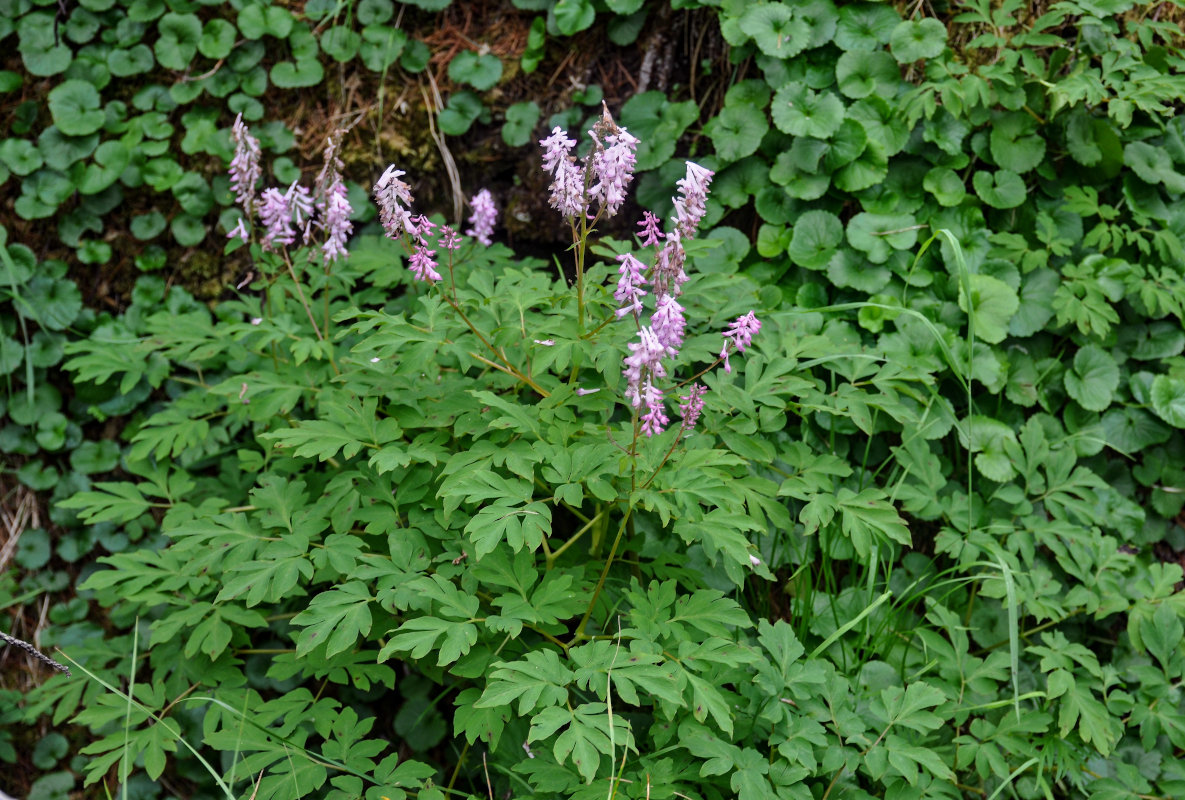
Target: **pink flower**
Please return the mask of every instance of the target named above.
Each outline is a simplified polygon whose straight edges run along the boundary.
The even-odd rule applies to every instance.
[[[658,250],[652,274],[655,295],[670,294],[677,297],[681,292],[681,287],[688,279],[684,269],[686,255],[682,243],[681,229],[677,228],[667,234],[665,244]]]
[[[376,183],[373,190],[380,213],[380,219],[388,237],[397,240],[406,235],[416,235],[417,231],[412,219],[410,208],[413,201],[409,186],[399,178],[406,173],[390,165]]]
[[[442,226],[441,232],[438,238],[438,245],[448,251],[454,251],[459,247],[461,240],[460,236],[448,226]]]
[[[664,346],[667,355],[672,358],[676,355],[684,340],[685,324],[684,309],[671,294],[664,294],[658,298],[656,310],[650,319],[651,325],[659,342]]]
[[[323,157],[324,165],[317,178],[314,189],[315,204],[320,220],[320,227],[326,232],[326,239],[321,248],[325,262],[330,263],[347,254],[345,244],[353,229],[350,219],[352,208],[348,200],[347,191],[341,175],[343,164],[338,153],[345,130],[338,130],[328,138]]]
[[[568,139],[561,128],[557,126],[553,130],[551,136],[540,141],[540,145],[544,147],[543,167],[554,177],[550,188],[551,194],[549,202],[552,207],[560,211],[565,218],[573,218],[585,213],[586,203],[584,196],[584,175],[569,152],[575,144],[575,140]]]
[[[752,337],[760,331],[761,323],[756,317],[752,310],[745,315],[739,317],[729,325],[728,329],[722,334],[726,341],[720,355],[724,362],[725,371],[730,373],[731,369],[728,358],[730,354],[729,344],[733,346],[737,352],[743,353],[751,343]]]
[[[628,344],[631,354],[624,359],[625,368],[623,374],[627,381],[625,395],[634,407],[641,405],[641,390],[644,379],[662,378],[667,375],[660,361],[667,351],[655,335],[653,330],[648,326],[639,330],[639,342]]]
[[[483,189],[474,196],[470,202],[473,213],[468,222],[474,227],[466,231],[467,235],[472,236],[481,244],[487,246],[492,244],[491,238],[497,216],[497,211],[491,194],[487,189]]]
[[[249,218],[253,215],[255,196],[255,187],[262,174],[262,169],[259,162],[261,153],[259,141],[250,135],[240,113],[237,117],[232,130],[232,140],[236,148],[229,169],[231,187],[235,194],[238,203]]]
[[[295,242],[295,232],[292,225],[292,213],[288,203],[288,195],[281,193],[277,188],[269,188],[262,193],[259,212],[261,221],[265,228],[265,233],[262,243],[265,250],[271,250],[277,245],[289,245]]]
[[[641,420],[641,432],[647,436],[653,436],[662,432],[669,419],[665,412],[662,392],[654,386],[652,382],[647,381],[642,392],[643,400],[647,409]]]
[[[624,201],[627,188],[632,179],[636,160],[635,154],[639,140],[615,124],[606,107],[602,117],[589,132],[594,142],[594,150],[590,156],[588,168],[593,177],[593,184],[589,190],[589,198],[598,200],[605,209],[607,216],[613,216]]]
[[[416,247],[415,251],[409,260],[409,268],[417,280],[432,283],[439,281],[443,278],[436,269],[437,265],[434,258],[435,252],[422,245]]]
[[[641,239],[641,243],[642,247],[655,246],[665,238],[659,227],[659,218],[650,211],[644,211],[642,220],[638,225],[641,230],[639,235]]]
[[[236,225],[227,235],[228,239],[238,238],[245,242],[249,241],[249,233],[246,228],[244,219],[240,217]]]
[[[688,389],[688,395],[681,397],[680,411],[682,418],[682,428],[686,431],[692,430],[700,417],[704,404],[703,396],[706,392],[706,387],[696,382]]]
[[[321,248],[326,262],[332,262],[348,254],[345,245],[353,228],[349,218],[352,212],[352,208],[347,198],[346,187],[339,179],[330,189],[325,198],[322,213],[322,225],[326,232],[326,239]]]
[[[676,228],[685,240],[693,238],[706,209],[705,205],[708,188],[714,173],[690,161],[685,163],[687,168],[685,177],[676,183],[681,192],[675,201]]]
[[[631,313],[637,318],[643,310],[642,299],[647,293],[640,287],[648,282],[643,274],[644,266],[633,256],[627,253],[616,257],[621,264],[618,271],[619,277],[614,297],[623,306],[616,311],[616,316],[620,318]]]
[[[314,209],[313,199],[308,189],[294,181],[285,196],[285,200],[298,230],[302,230],[304,244],[308,241]]]

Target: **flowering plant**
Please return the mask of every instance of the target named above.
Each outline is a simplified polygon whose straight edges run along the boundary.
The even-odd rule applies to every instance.
[[[403,786],[431,792],[432,770],[389,754],[373,739],[347,745],[357,726],[347,692],[394,686],[396,659],[453,695],[453,730],[464,751],[481,746],[501,781],[522,769],[551,766],[528,781],[543,788],[565,774],[570,790],[621,770],[620,756],[641,754],[637,712],[670,724],[684,717],[729,731],[734,717],[716,684],[751,658],[736,604],[715,590],[693,589],[685,596],[711,634],[712,660],[673,660],[694,638],[683,629],[651,630],[621,614],[664,597],[692,564],[738,586],[755,573],[768,577],[766,532],[789,523],[773,482],[720,442],[720,432],[734,426],[736,353],[754,354],[756,284],[740,277],[725,289],[698,275],[684,245],[694,238],[712,173],[690,163],[667,233],[653,214],[643,215],[641,246],[594,238],[595,222],[623,207],[636,140],[605,115],[592,130],[594,146],[581,164],[567,151],[544,156],[559,185],[551,190],[575,236],[576,280],[550,279],[537,261],[514,259],[496,238],[496,209],[489,191],[475,194],[466,231],[417,212],[406,174],[391,166],[374,183],[382,236],[350,234],[334,136],[315,188],[259,189],[258,149],[239,121],[231,181],[244,213],[228,247],[249,243],[259,269],[217,313],[153,318],[160,331],[185,332],[185,346],[173,347],[163,335],[140,344],[145,358],[163,358],[178,400],[140,425],[128,467],[145,480],[98,487],[67,502],[90,518],[131,519],[153,505],[164,507],[165,550],[114,556],[86,585],[107,600],[119,597],[152,619],[152,682],[205,682],[218,705],[205,711],[202,736],[215,747],[248,722],[269,733],[236,746],[264,771],[258,798],[283,797],[294,773],[286,752],[297,745],[316,766],[296,777],[315,790],[337,768],[345,791],[395,797]],[[90,777],[164,732],[148,723],[129,737],[105,741]],[[661,694],[645,701],[613,677],[622,650],[646,666],[633,677]],[[247,477],[233,488],[202,474],[211,453],[233,441],[230,471]],[[184,604],[160,606],[161,560],[185,581]],[[330,696],[274,693],[281,682],[324,680],[340,687]],[[110,648],[78,653],[97,674],[120,668]],[[267,675],[263,691],[234,678],[245,662]],[[540,668],[552,687],[536,698],[520,681]],[[462,753],[451,781],[482,766]],[[639,782],[654,766],[642,759],[626,769]],[[435,707],[408,705],[422,718],[440,719]],[[272,736],[279,719],[287,721],[282,748]]]

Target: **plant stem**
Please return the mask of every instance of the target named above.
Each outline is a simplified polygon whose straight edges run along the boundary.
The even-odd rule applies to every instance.
[[[631,504],[623,517],[616,537],[606,561],[587,609],[580,622],[574,635],[573,641],[577,641],[588,637],[584,632],[598,600],[618,548],[621,542],[633,509]]]

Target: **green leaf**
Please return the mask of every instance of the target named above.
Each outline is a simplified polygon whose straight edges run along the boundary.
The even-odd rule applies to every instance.
[[[1053,297],[1060,282],[1060,276],[1051,269],[1038,268],[1026,276],[1020,288],[1018,310],[1009,322],[1009,333],[1014,336],[1023,337],[1031,336],[1044,329],[1054,313]]]
[[[912,215],[898,214],[874,214],[862,212],[850,218],[846,230],[847,240],[852,247],[865,253],[870,261],[876,264],[885,264],[893,250],[909,250],[915,246],[917,239],[916,219]]]
[[[106,119],[106,113],[99,108],[101,103],[99,93],[91,83],[81,80],[71,79],[63,82],[48,93],[48,105],[55,124],[60,131],[69,136],[82,136],[93,133],[101,128]]]
[[[985,171],[976,171],[973,176],[972,183],[979,197],[991,207],[1001,209],[1015,208],[1023,203],[1027,198],[1027,190],[1023,179],[1016,173],[1002,168],[993,174]]]
[[[447,666],[469,652],[478,639],[478,628],[470,622],[448,621],[433,617],[418,617],[406,621],[397,630],[389,642],[380,651],[377,659],[381,662],[387,660],[393,653],[408,652],[412,659],[421,659],[435,650],[437,654],[436,665]],[[438,648],[437,640],[441,640]]]
[[[878,92],[890,97],[900,82],[899,66],[890,55],[882,51],[867,52],[860,50],[851,50],[842,54],[836,63],[836,76],[841,93],[848,97],[860,99]]]
[[[820,139],[828,139],[838,130],[844,118],[844,104],[831,92],[816,92],[801,84],[791,83],[779,89],[773,99],[771,109],[772,118],[778,129],[795,136],[808,136]]]
[[[154,46],[154,53],[159,64],[165,68],[179,71],[188,68],[193,60],[202,38],[202,24],[195,14],[179,14],[170,12],[161,17],[158,23],[159,37]]]
[[[923,181],[923,187],[934,196],[940,205],[948,207],[959,206],[966,195],[966,189],[962,178],[952,169],[945,167],[934,167],[927,172]]]
[[[939,19],[928,17],[918,21],[901,21],[893,30],[889,42],[891,52],[899,63],[906,64],[920,60],[937,58],[946,48],[947,29]]]
[[[526,101],[513,104],[506,109],[506,120],[501,131],[503,142],[512,147],[522,147],[531,141],[533,131],[540,117],[540,107],[534,101]]]
[[[95,484],[95,491],[80,492],[58,503],[60,507],[79,511],[81,519],[90,524],[104,522],[125,523],[135,519],[147,511],[154,504],[145,497],[136,484],[124,482],[103,482]]]
[[[225,19],[215,18],[206,22],[198,46],[198,50],[203,56],[213,59],[222,59],[229,55],[234,45],[237,33],[234,25]]]
[[[1011,427],[995,419],[980,415],[976,415],[969,418],[959,429],[960,442],[972,453],[976,453],[975,462],[978,469],[987,479],[999,482],[1008,481],[1016,475],[1016,470],[1008,451],[1017,444],[1016,434]]]
[[[1008,334],[1010,321],[1020,306],[1019,299],[1015,291],[1001,280],[987,275],[979,274],[967,275],[967,281],[970,285],[970,314],[973,324],[973,331],[976,338],[992,344],[999,344]],[[959,281],[959,308],[965,312],[969,312],[969,305],[964,281]]]
[[[990,138],[990,151],[998,166],[1015,173],[1022,173],[1036,168],[1044,160],[1046,148],[1045,141],[1039,130],[1037,121],[1031,115],[1021,112],[1007,112],[994,117]]]
[[[1065,372],[1064,377],[1065,387],[1070,396],[1084,408],[1090,411],[1102,411],[1108,408],[1112,401],[1114,391],[1118,388],[1120,375],[1118,365],[1109,353],[1096,345],[1083,346],[1075,355],[1072,369]]]
[[[472,51],[462,51],[455,56],[449,64],[448,71],[449,78],[455,82],[468,84],[479,91],[487,91],[495,86],[501,78],[503,70],[501,61],[495,56],[488,53],[480,55]]]
[[[843,240],[843,226],[838,217],[828,211],[818,210],[810,210],[800,216],[793,227],[793,235],[789,249],[789,256],[796,264],[811,269],[822,269],[828,264]]]
[[[322,65],[314,58],[308,58],[295,61],[282,61],[275,64],[270,71],[270,81],[279,88],[298,88],[315,86],[321,83],[324,77],[324,71]]]
[[[370,605],[374,598],[365,584],[359,581],[350,581],[314,595],[309,605],[292,619],[292,624],[306,627],[298,636],[297,647],[297,658],[303,658],[322,643],[326,643],[326,657],[330,658],[355,646],[360,636],[364,637],[370,632],[372,623]]]
[[[107,66],[113,76],[120,77],[128,77],[149,72],[156,65],[152,50],[146,44],[137,44],[125,49],[113,49],[107,57]]]
[[[29,282],[24,289],[24,298],[36,312],[35,319],[44,327],[51,330],[64,330],[72,324],[82,309],[82,293],[74,282],[67,279],[54,280],[45,275],[38,275]]]
[[[872,551],[873,546],[888,541],[893,541],[909,547],[912,541],[908,528],[882,490],[874,488],[865,489],[858,494],[845,487],[840,489],[836,497],[843,532],[849,537],[857,552],[863,557],[868,557]]]
[[[876,3],[856,3],[849,5],[845,4],[839,10],[839,17],[834,39],[837,46],[846,51],[874,52],[890,42],[893,33],[901,19],[899,15],[892,7]]]
[[[1140,635],[1147,650],[1158,659],[1166,669],[1170,669],[1170,663],[1179,652],[1181,643],[1185,638],[1185,631],[1179,614],[1172,604],[1162,601],[1151,618],[1145,617],[1140,622]]]
[[[248,40],[257,40],[266,34],[279,39],[286,39],[293,28],[293,19],[290,11],[280,6],[253,3],[243,7],[238,16],[237,23],[239,29]]]
[[[785,59],[797,55],[807,47],[811,40],[811,28],[804,20],[797,18],[791,7],[781,3],[759,2],[748,5],[739,21],[741,31],[753,38],[759,48],[765,55]]]
[[[474,704],[475,708],[496,708],[509,705],[518,700],[518,717],[527,717],[533,710],[566,704],[569,696],[567,686],[573,682],[573,673],[560,660],[554,650],[536,650],[527,652],[522,660],[511,662],[498,662],[494,664],[484,691]]]
[[[474,545],[476,559],[480,559],[486,554],[492,552],[504,539],[516,553],[525,547],[532,551],[537,550],[542,545],[543,539],[551,533],[551,508],[542,502],[533,502],[523,506],[512,506],[501,502],[482,508],[471,520],[464,530]]]
[[[329,28],[322,33],[320,40],[321,49],[337,61],[344,63],[354,58],[358,52],[362,41],[360,34],[343,25],[338,25]]]
[[[445,108],[440,112],[438,119],[441,129],[446,135],[458,136],[464,134],[472,124],[484,112],[484,107],[479,96],[469,91],[461,91],[453,94],[448,100]]]
[[[158,211],[153,211],[146,214],[136,215],[131,219],[130,228],[131,234],[143,242],[154,238],[163,232],[168,223],[164,216]]]
[[[362,30],[362,41],[359,52],[360,58],[367,68],[375,72],[384,72],[403,55],[407,42],[407,35],[403,30],[380,24],[368,26]]]
[[[595,19],[595,8],[590,0],[560,0],[552,8],[551,13],[554,17],[556,25],[560,33],[566,36],[571,36],[590,27]]]
[[[41,167],[44,163],[41,152],[33,143],[26,139],[10,138],[0,142],[0,160],[15,174],[19,176],[28,175]]]
[[[718,157],[728,161],[737,161],[755,152],[770,127],[765,113],[759,109],[749,104],[725,105],[723,110],[705,126],[705,133],[711,138]]]
[[[1178,428],[1185,428],[1185,380],[1164,375],[1158,375],[1152,382],[1150,397],[1154,410],[1160,417],[1171,425]]]

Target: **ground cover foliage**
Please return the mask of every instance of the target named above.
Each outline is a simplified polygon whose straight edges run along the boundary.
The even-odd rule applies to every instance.
[[[214,307],[149,273],[119,315],[87,307],[67,261],[47,258],[5,233],[0,337],[5,485],[19,499],[1,555],[0,606],[14,609],[52,597],[38,642],[68,655],[76,673],[0,691],[0,758],[39,778],[27,796],[258,796],[898,797],[1175,797],[1185,795],[1181,570],[1185,377],[1181,300],[1185,175],[1179,7],[1118,2],[897,7],[881,4],[516,0],[538,19],[512,58],[474,48],[451,58],[438,126],[445,137],[488,127],[530,159],[554,122],[582,140],[596,116],[594,90],[556,119],[531,100],[499,105],[498,85],[596,25],[626,44],[655,19],[698,12],[730,48],[731,86],[716,107],[698,107],[684,82],[622,99],[614,117],[639,139],[636,205],[669,220],[687,158],[715,172],[702,225],[688,242],[687,338],[664,386],[673,423],[659,437],[640,436],[621,370],[637,328],[614,315],[617,256],[655,252],[620,235],[544,262],[466,240],[436,288],[413,281],[404,249],[382,236],[366,191],[380,173],[344,171],[356,217],[350,257],[326,271],[309,250],[250,251],[251,279]],[[151,273],[175,246],[220,240],[238,219],[225,169],[237,112],[263,141],[269,185],[313,178],[321,162],[292,158],[292,121],[267,119],[263,90],[317,86],[334,63],[415,78],[433,56],[401,23],[447,11],[448,2],[215,6],[99,0],[68,7],[12,2],[0,19],[0,39],[20,52],[0,88],[24,99],[4,107],[0,177],[19,220],[52,220],[70,258],[95,267],[119,255]],[[692,433],[680,429],[676,385],[716,363],[726,324],[752,309],[763,323],[750,348],[703,373],[706,409]],[[131,251],[104,224],[142,184],[170,200],[131,218]],[[569,230],[559,213],[530,224]]]

